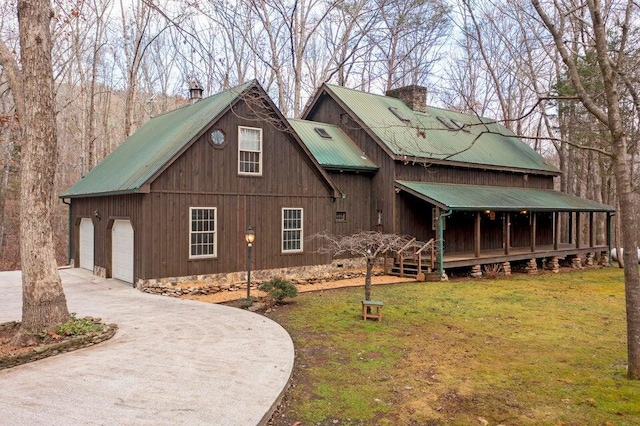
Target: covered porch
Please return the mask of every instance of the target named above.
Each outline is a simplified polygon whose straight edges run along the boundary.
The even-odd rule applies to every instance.
[[[557,260],[582,255],[609,252],[611,243],[611,215],[615,211],[613,207],[556,191],[541,189],[431,183],[406,181],[396,181],[395,185],[400,194],[411,199],[398,202],[399,215],[408,218],[421,218],[420,222],[431,224],[430,232],[426,226],[415,227],[419,239],[434,238],[436,266],[443,277],[445,268],[475,267],[477,272],[482,265],[549,258]],[[403,233],[410,233],[408,228],[400,224]],[[597,219],[604,228],[598,230]]]

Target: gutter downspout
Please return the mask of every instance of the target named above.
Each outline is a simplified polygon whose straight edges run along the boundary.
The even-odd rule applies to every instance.
[[[70,265],[71,261],[71,244],[72,222],[71,207],[71,203],[66,201],[62,197],[62,202],[67,205],[69,206],[68,213],[68,240],[67,261],[67,265]]]
[[[443,226],[444,222],[444,218],[449,216],[453,213],[453,209],[449,209],[444,213],[439,215],[438,219],[439,237],[439,276],[441,281],[445,281],[448,279],[444,272],[443,261],[444,250],[443,246],[444,238],[443,239],[444,233]]]

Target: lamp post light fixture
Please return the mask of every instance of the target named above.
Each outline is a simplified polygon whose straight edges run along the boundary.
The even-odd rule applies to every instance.
[[[252,245],[255,239],[255,232],[250,225],[245,234],[245,240],[247,244],[247,269],[248,273],[247,278],[247,301],[250,301],[251,271],[251,257]]]

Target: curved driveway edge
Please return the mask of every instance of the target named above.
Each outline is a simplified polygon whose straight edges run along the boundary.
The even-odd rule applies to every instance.
[[[254,313],[224,306],[145,294],[118,280],[103,280],[82,269],[60,270],[70,312],[83,316],[100,317],[105,322],[118,324],[119,330],[113,338],[98,345],[5,370],[0,371],[0,423],[6,421],[14,425],[54,424],[59,425],[178,425],[256,425],[265,421],[286,388],[294,364],[294,350],[291,338],[281,326],[269,319]],[[0,272],[0,322],[19,320],[21,315],[21,272]]]

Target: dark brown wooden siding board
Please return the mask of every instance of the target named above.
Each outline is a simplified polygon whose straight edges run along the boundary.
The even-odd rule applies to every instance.
[[[503,248],[503,217],[500,213],[495,213],[494,219],[492,220],[490,215],[484,212],[481,215],[481,224],[480,222],[482,236],[481,243],[481,250],[490,250]]]
[[[397,198],[398,206],[398,222],[399,226],[398,230],[398,234],[409,235],[416,238],[420,241],[428,241],[432,238],[437,239],[436,231],[432,229],[432,209],[434,206],[417,198],[405,193],[400,193]]]
[[[538,212],[537,215],[536,238],[536,245],[549,245],[553,244],[553,213],[549,212]]]
[[[446,218],[446,222],[444,234],[445,252],[473,252],[474,248],[473,234],[474,232],[474,217],[475,213],[471,212],[454,212],[452,215]]]
[[[373,175],[369,174],[346,172],[332,172],[330,176],[344,195],[344,198],[337,199],[333,204],[333,212],[330,220],[333,222],[332,229],[333,234],[345,235],[352,234],[360,230],[373,230],[374,226],[371,216],[371,192]],[[346,222],[336,222],[335,218],[338,211],[346,212]]]
[[[79,267],[79,224],[80,220],[76,212],[78,209],[76,200],[71,200],[70,212],[71,222],[70,239],[69,243],[71,244],[71,259],[73,260],[75,267]]]
[[[531,242],[531,226],[529,214],[517,213],[512,213],[511,218],[511,247],[526,247],[530,246]]]
[[[153,258],[153,239],[154,231],[153,224],[156,223],[155,218],[155,213],[153,207],[153,203],[152,194],[146,194],[141,197],[141,211],[139,231],[139,239],[142,249],[142,256],[139,260],[139,277],[145,279],[149,277],[150,269],[150,262]]]
[[[527,174],[525,180],[525,174],[512,172],[504,172],[489,170],[472,169],[439,165],[431,165],[426,167],[420,164],[404,164],[400,162],[396,162],[395,166],[396,170],[396,179],[401,180],[443,183],[495,186],[510,187],[517,187],[541,189],[553,189],[553,177],[541,175]]]
[[[257,194],[305,194],[325,197],[331,194],[325,182],[290,134],[280,131],[271,123],[240,118],[245,111],[245,107],[241,104],[235,110],[224,115],[210,129],[222,129],[226,135],[226,145],[221,149],[216,149],[208,143],[210,136],[209,130],[157,178],[151,185],[151,191],[166,190],[171,190],[208,193]],[[263,129],[262,176],[238,176],[238,125]],[[208,168],[211,173],[202,173]]]
[[[326,256],[318,255],[313,248],[315,244],[305,241],[303,254],[282,254],[280,249],[281,239],[281,216],[283,207],[300,207],[304,209],[304,236],[308,237],[329,227],[332,203],[330,198],[304,197],[213,195],[205,194],[177,194],[155,193],[153,197],[153,207],[159,211],[156,216],[159,221],[154,227],[153,247],[150,255],[154,269],[149,277],[157,278],[169,276],[185,276],[246,270],[246,244],[243,237],[247,226],[252,225],[256,230],[256,241],[254,245],[254,269],[265,269],[325,263],[331,260]],[[189,260],[189,207],[217,207],[218,220],[217,227],[218,234],[217,259]]]

